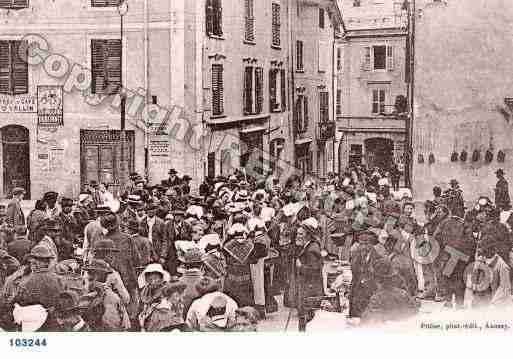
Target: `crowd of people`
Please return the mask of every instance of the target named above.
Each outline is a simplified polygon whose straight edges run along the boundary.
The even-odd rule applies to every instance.
[[[137,173],[130,174],[130,183],[117,199],[104,186],[92,180],[77,199],[63,197],[55,192],[47,192],[26,217],[21,205],[26,190],[16,187],[7,208],[3,208],[0,229],[0,329],[11,331],[257,331],[259,321],[283,306],[296,309],[301,330],[322,313],[338,311],[343,297],[348,299],[348,318],[358,318],[364,324],[401,320],[417,314],[422,299],[433,299],[451,305],[462,306],[465,298],[474,305],[511,304],[510,255],[512,245],[509,194],[503,171],[498,171],[495,205],[488,197],[479,198],[476,207],[466,210],[462,192],[454,179],[447,191],[435,186],[433,199],[424,204],[426,223],[418,223],[411,190],[399,188],[399,173],[396,166],[389,172],[355,166],[340,174],[331,174],[325,179],[305,178],[293,175],[283,181],[272,173],[261,179],[249,178],[240,170],[228,177],[207,178],[200,186],[197,194],[191,194],[190,176],[179,177],[177,171],[170,169],[169,178],[152,187]],[[450,246],[491,267],[496,280],[485,291],[472,289],[461,262],[449,276],[443,270],[448,259],[442,255],[429,264],[416,263],[407,244],[426,237],[434,238],[442,249]],[[329,280],[325,270],[328,263],[337,268],[350,268],[350,277],[342,270]],[[283,303],[278,305],[277,296],[283,296]],[[476,269],[471,275],[480,276]]]

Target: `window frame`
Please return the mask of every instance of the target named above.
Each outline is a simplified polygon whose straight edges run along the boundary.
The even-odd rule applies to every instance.
[[[336,96],[336,115],[342,115],[342,89],[337,89]]]
[[[274,48],[280,49],[281,47],[281,4],[280,4],[276,2],[272,2],[271,7],[271,19],[272,23],[271,40],[271,47]],[[277,12],[277,16],[275,16],[275,11]],[[274,40],[277,39],[277,42]]]
[[[125,57],[125,44],[124,39],[114,38],[110,35],[104,36],[98,36],[94,35],[87,39],[89,44],[88,49],[89,54],[88,55],[91,72],[91,79],[90,94],[100,96],[107,96],[119,94],[121,93],[124,86],[124,74],[126,74],[125,68],[126,64]],[[120,82],[118,90],[113,92],[107,93],[96,93],[96,89],[93,85],[95,70],[94,71],[93,54],[93,41],[119,41],[121,46],[120,47],[121,52],[120,61]]]
[[[325,29],[325,11],[323,7],[319,7],[318,16],[318,25],[320,29]]]
[[[382,87],[371,88],[371,114],[375,116],[386,114],[386,110],[387,106],[386,104],[386,100],[388,96],[388,89]],[[377,91],[377,100],[375,100],[375,94]],[[375,106],[377,106],[377,112],[374,111]],[[383,94],[383,100],[381,100],[381,94]]]
[[[245,116],[258,115],[263,113],[264,101],[264,90],[265,81],[263,67],[259,66],[247,65],[244,66],[243,79],[243,115]],[[247,76],[249,69],[251,73],[250,82],[251,86],[247,87]],[[248,104],[251,104],[251,109],[248,108]]]
[[[244,0],[244,43],[254,44],[256,43],[255,38],[256,38],[255,33],[255,27],[254,4],[254,0]]]
[[[15,58],[17,54],[15,53],[19,51],[19,47],[23,45],[22,44],[24,40],[16,39],[0,39],[0,41],[4,43],[8,46],[9,53],[7,57],[9,62],[6,66],[8,70],[6,73],[8,78],[7,91],[0,91],[1,94],[10,96],[25,95],[30,92],[30,72],[29,67],[27,62],[19,58]],[[17,71],[14,69],[22,63],[24,69],[23,74],[23,79],[18,79],[16,75]],[[17,91],[17,82],[21,80],[25,81],[23,91]],[[28,52],[28,42],[26,45]],[[18,50],[16,52],[16,47]]]
[[[296,128],[297,134],[303,134],[307,132],[309,125],[308,120],[309,122],[308,105],[308,96],[304,94],[299,94],[297,98],[295,106],[296,118]]]
[[[299,72],[304,72],[304,42],[301,40],[296,40],[296,71]]]
[[[222,0],[206,0],[205,5],[205,25],[207,36],[214,38],[222,38],[224,34],[223,29],[223,13]],[[212,20],[211,29],[209,27],[209,21]]]
[[[224,65],[220,63],[212,63],[211,66],[211,105],[212,117],[221,117],[225,116],[224,99]],[[214,88],[214,68],[220,68],[220,79],[221,85],[216,85],[221,88],[216,90]],[[219,108],[219,112],[214,111],[216,105],[214,99],[214,91],[219,91],[219,104],[217,104],[217,108]]]

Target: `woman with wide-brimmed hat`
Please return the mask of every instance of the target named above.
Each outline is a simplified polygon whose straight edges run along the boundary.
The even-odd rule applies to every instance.
[[[296,269],[298,312],[299,317],[301,322],[306,324],[307,318],[313,314],[304,307],[305,298],[322,296],[324,292],[322,271],[323,265],[323,260],[321,255],[320,236],[320,230],[318,221],[315,218],[311,217],[302,222],[297,230],[296,239],[296,244],[297,248],[295,265]]]

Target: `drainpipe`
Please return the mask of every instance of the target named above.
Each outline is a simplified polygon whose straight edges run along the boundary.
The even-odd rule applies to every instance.
[[[145,97],[144,101],[146,105],[149,103],[149,63],[148,59],[149,55],[149,7],[148,0],[144,0],[144,46],[144,85]],[[149,138],[148,127],[145,123],[144,132],[144,171],[147,182],[149,179]]]
[[[288,1],[287,7],[288,17],[288,23],[289,45],[290,50],[288,56],[288,61],[290,73],[289,80],[289,89],[288,93],[289,99],[289,103],[288,120],[290,132],[289,131],[289,136],[292,140],[292,160],[291,162],[292,168],[296,169],[296,149],[295,144],[296,136],[294,122],[295,100],[294,102],[295,83],[294,60],[294,56],[295,46],[293,33],[294,29],[292,18],[292,7],[291,5],[292,1]]]
[[[335,26],[333,26],[333,33],[332,56],[332,107],[331,105],[332,113],[332,117],[335,128],[335,130],[332,142],[332,172],[335,173],[335,152],[336,130],[336,115],[335,111],[336,101],[336,95],[335,74],[336,66],[335,64],[337,60],[336,57],[336,35]]]

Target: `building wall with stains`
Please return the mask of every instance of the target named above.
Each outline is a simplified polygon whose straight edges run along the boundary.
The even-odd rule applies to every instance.
[[[415,116],[413,126],[413,185],[416,198],[424,200],[432,197],[432,187],[438,185],[445,189],[452,178],[457,179],[465,194],[465,200],[473,201],[480,195],[487,195],[493,199],[493,190],[496,182],[495,171],[503,167],[507,175],[513,174],[513,151],[511,137],[513,129],[512,107],[508,107],[505,99],[513,96],[513,84],[508,75],[513,72],[513,60],[511,53],[513,46],[512,28],[513,10],[509,0],[453,0],[446,2],[428,2],[419,8],[416,15],[415,52]],[[494,155],[490,163],[484,157],[488,150]],[[498,161],[499,150],[505,153],[505,162]],[[465,162],[461,155],[464,151],[468,154]],[[474,158],[474,152],[480,154]]]

